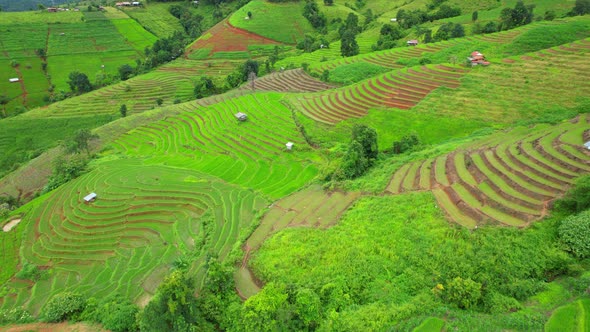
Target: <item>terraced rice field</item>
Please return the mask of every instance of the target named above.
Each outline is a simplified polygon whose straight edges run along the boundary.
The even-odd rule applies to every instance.
[[[246,298],[256,293],[261,285],[252,272],[248,267],[249,256],[260,247],[266,238],[283,229],[294,227],[307,227],[326,228],[335,224],[339,219],[342,213],[349,208],[360,195],[360,192],[335,192],[325,193],[320,186],[315,185],[275,202],[265,215],[256,229],[248,239],[243,248],[246,253],[241,266],[235,274],[236,288],[241,297]]]
[[[258,210],[269,203],[249,190],[242,189],[198,172],[163,166],[148,166],[134,160],[101,163],[95,170],[60,188],[44,201],[24,216],[20,226],[25,225],[23,258],[31,263],[53,270],[49,279],[40,281],[34,285],[15,279],[8,286],[15,292],[5,297],[1,307],[7,308],[17,305],[26,305],[35,312],[53,293],[66,289],[97,297],[117,293],[136,300],[144,292],[151,294],[174,260],[184,254],[197,254],[198,258],[192,268],[201,282],[205,272],[203,268],[207,253],[215,253],[222,259],[228,254],[243,230],[248,228]],[[97,201],[85,203],[83,197],[91,192],[98,193]]]
[[[167,3],[152,2],[144,4],[144,7],[124,7],[120,9],[132,18],[136,20],[149,31],[160,38],[166,38],[172,35],[176,31],[182,31],[183,28],[178,19],[171,15],[168,9],[170,5]]]
[[[508,58],[494,63],[488,67],[475,69],[465,76],[458,88],[429,96],[412,110],[419,112],[431,112],[435,109],[437,114],[453,117],[503,123],[510,123],[518,120],[539,117],[539,109],[547,113],[559,113],[568,108],[584,107],[582,99],[590,94],[590,82],[586,80],[579,80],[579,73],[590,69],[587,53],[590,49],[590,39],[585,39],[576,42],[521,56]],[[535,96],[523,102],[522,96]]]
[[[581,145],[590,137],[590,116],[584,115],[570,122],[565,123],[556,127],[531,129],[523,128],[486,140],[476,145],[442,156],[404,165],[393,176],[386,191],[395,194],[418,190],[432,190],[441,208],[445,210],[450,219],[462,225],[470,227],[489,222],[513,226],[524,226],[546,215],[553,199],[564,193],[579,175],[590,172],[590,152]]]
[[[545,332],[571,331],[586,331],[590,330],[590,298],[583,298],[561,307],[555,310],[545,325]]]
[[[112,17],[111,13],[89,12],[82,17],[77,14],[78,21],[74,22],[51,21],[39,23],[31,23],[26,19],[19,23],[9,24],[0,19],[0,60],[4,60],[6,65],[0,69],[0,90],[13,100],[7,106],[11,113],[16,106],[23,105],[31,108],[45,104],[44,97],[49,96],[48,86],[55,85],[55,91],[69,91],[68,76],[72,71],[84,72],[93,83],[98,74],[116,74],[119,66],[125,64],[133,64],[136,58],[141,57],[146,46],[152,45],[156,37],[144,29],[136,22],[120,11],[120,17]],[[43,60],[35,54],[38,49],[46,50],[47,58]],[[10,19],[15,13],[2,13],[2,19]],[[21,81],[17,83],[8,83],[8,78],[18,77]],[[48,76],[42,69],[42,62],[46,63]],[[9,65],[13,60],[20,65],[13,68]],[[64,17],[63,13],[46,13],[56,14],[55,18]],[[38,13],[30,15],[36,17]]]
[[[187,48],[186,56],[191,59],[191,53],[198,50],[199,56],[212,56],[216,53],[221,52],[247,52],[253,47],[259,45],[281,45],[276,41],[233,26],[226,20],[224,20],[214,26]],[[202,50],[210,50],[207,54],[202,53]]]
[[[366,116],[368,110],[375,108],[391,108],[408,109],[420,102],[424,97],[437,88],[443,86],[450,88],[459,87],[460,79],[467,71],[458,67],[453,67],[449,65],[430,65],[405,70],[393,71],[347,87],[318,94],[295,97],[289,100],[306,115],[315,120],[326,123],[335,123],[349,118]]]
[[[254,90],[285,92],[315,92],[327,90],[334,87],[310,76],[304,71],[301,69],[295,69],[282,72],[276,72],[258,79],[254,83]],[[252,83],[246,83],[239,89],[246,90],[252,90]]]
[[[183,114],[130,131],[113,143],[115,150],[124,155],[144,158],[147,163],[170,165],[199,170],[245,188],[252,188],[273,199],[279,198],[296,190],[314,178],[317,173],[314,161],[316,156],[307,145],[294,123],[291,112],[287,107],[280,103],[281,94],[268,93],[248,95],[231,99],[206,107],[199,106],[195,103],[180,104],[176,106]],[[240,123],[233,115],[239,112],[247,113],[248,120]],[[293,151],[287,151],[284,145],[288,142],[296,143]]]
[[[175,98],[184,101],[193,99],[193,87],[192,78],[189,73],[180,74],[176,71],[167,71],[163,69],[122,82],[79,96],[67,99],[58,104],[54,104],[28,112],[23,116],[30,117],[48,116],[57,117],[65,117],[85,115],[108,114],[117,114],[120,106],[126,104],[130,114],[142,112],[157,107],[156,100],[161,97],[164,101],[163,105],[173,105]]]

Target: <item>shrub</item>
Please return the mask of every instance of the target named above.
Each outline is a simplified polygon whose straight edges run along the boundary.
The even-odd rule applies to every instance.
[[[504,313],[510,311],[515,311],[521,309],[522,305],[515,299],[501,294],[497,292],[491,292],[485,296],[483,300],[486,311],[492,314],[497,314]]]
[[[443,297],[447,302],[455,304],[460,308],[467,309],[476,305],[479,301],[481,297],[481,289],[482,285],[480,283],[476,282],[469,278],[463,280],[461,277],[457,277],[449,282],[448,282],[443,293]]]
[[[393,153],[396,154],[400,154],[405,152],[408,151],[414,147],[419,145],[420,143],[419,137],[415,134],[411,134],[409,135],[404,136],[398,141],[394,141],[393,144]]]
[[[139,311],[137,306],[120,296],[110,296],[101,302],[98,307],[98,314],[100,323],[102,323],[105,328],[114,332],[138,331],[137,330],[136,316]]]
[[[577,215],[571,216],[563,220],[558,230],[561,241],[566,245],[568,251],[578,258],[585,258],[590,257],[590,233],[590,209]]]
[[[22,268],[16,275],[17,278],[23,280],[27,280],[36,281],[40,280],[42,276],[42,272],[36,265],[25,262]]]
[[[342,175],[344,178],[351,179],[357,177],[361,175],[366,171],[369,166],[369,163],[365,155],[363,150],[363,146],[357,141],[353,140],[350,145],[343,159],[342,165],[341,167],[342,171]]]
[[[556,201],[555,206],[556,210],[565,212],[571,214],[577,213],[581,212],[590,208],[590,176],[585,176],[578,179],[573,187],[560,199]]]
[[[42,319],[47,322],[60,322],[66,320],[75,319],[83,310],[86,304],[86,302],[80,294],[69,292],[64,292],[56,295],[49,300],[44,307],[42,313]]]
[[[32,315],[21,307],[18,308],[14,308],[10,310],[0,310],[0,325],[9,324],[21,324],[35,321]]]

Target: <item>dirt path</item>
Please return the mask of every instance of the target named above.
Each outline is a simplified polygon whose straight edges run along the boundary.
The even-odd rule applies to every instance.
[[[13,228],[20,223],[22,219],[20,218],[16,218],[18,219],[13,219],[3,226],[3,230],[4,232],[8,232]]]
[[[17,65],[14,69],[17,74],[21,88],[22,92],[22,96],[23,104],[24,105],[26,106],[27,102],[27,97],[28,93],[25,86],[22,73],[20,70],[20,65]]]
[[[72,324],[65,322],[61,323],[57,323],[53,324],[47,323],[34,323],[8,326],[0,327],[0,332],[27,332],[31,331],[42,332],[102,332],[109,331],[104,329],[99,326],[92,325],[85,323],[78,323]]]

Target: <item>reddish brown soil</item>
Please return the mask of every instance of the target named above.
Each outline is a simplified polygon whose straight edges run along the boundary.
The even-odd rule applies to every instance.
[[[190,46],[187,52],[190,53],[194,50],[203,49],[211,49],[210,55],[217,52],[225,52],[248,51],[248,46],[255,45],[265,45],[272,44],[281,45],[279,42],[233,26],[226,19],[216,25],[207,32],[212,35],[207,39],[200,39]]]
[[[72,324],[65,322],[61,323],[34,323],[19,325],[5,326],[0,328],[0,332],[27,332],[31,331],[42,332],[96,332],[109,331],[104,329],[99,326],[93,326],[86,323],[76,323]]]

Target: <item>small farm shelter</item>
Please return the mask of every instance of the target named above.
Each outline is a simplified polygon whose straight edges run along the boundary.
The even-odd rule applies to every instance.
[[[49,12],[57,12],[58,10],[58,8],[54,7],[48,7],[47,10]]]
[[[140,6],[140,2],[135,1],[131,3],[133,4],[131,5],[136,6]]]
[[[586,149],[590,150],[590,141],[589,141],[585,143],[584,142],[584,146],[586,147]]]
[[[478,51],[473,51],[475,52],[472,52],[470,57],[468,57],[468,59],[471,63],[472,66],[481,65],[482,65],[486,66],[490,64],[490,62],[486,61],[484,55]]]
[[[86,202],[90,202],[95,200],[97,198],[97,194],[93,192],[94,193],[91,193],[84,197],[84,201]]]
[[[392,18],[391,17],[390,22],[396,22],[397,20],[397,18]]]
[[[19,80],[19,78],[9,78],[9,82],[12,83],[18,82]]]
[[[247,119],[247,115],[245,113],[239,112],[234,115],[239,121],[245,121]]]
[[[418,45],[418,41],[416,40],[408,40],[407,43],[408,46],[416,46]]]
[[[292,150],[292,149],[294,145],[294,144],[293,142],[289,142],[285,144],[287,145],[286,146],[287,150]]]

